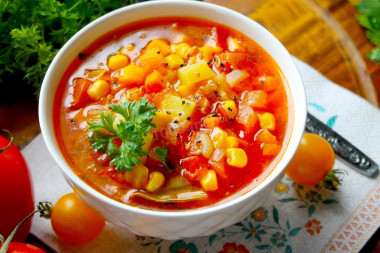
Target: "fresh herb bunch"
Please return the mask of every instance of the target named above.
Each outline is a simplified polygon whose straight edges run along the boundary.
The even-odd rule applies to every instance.
[[[17,96],[20,96],[20,92],[27,90],[29,93],[33,84],[35,92],[38,96],[44,75],[50,63],[58,51],[77,31],[90,22],[104,14],[118,8],[136,2],[133,0],[68,0],[64,1],[52,0],[0,0],[0,32],[1,36],[0,41],[0,97],[1,101],[11,100]]]
[[[115,169],[119,172],[124,172],[133,170],[133,165],[140,163],[139,157],[149,155],[146,151],[142,150],[144,143],[144,138],[150,130],[150,129],[156,125],[152,123],[153,117],[156,113],[155,105],[148,102],[143,98],[137,102],[135,101],[121,103],[113,105],[109,105],[113,113],[117,113],[124,118],[117,123],[115,123],[116,117],[109,113],[106,115],[102,112],[100,112],[100,122],[87,122],[89,126],[89,132],[90,140],[93,149],[106,153],[111,160],[110,164],[115,166]]]
[[[357,15],[357,19],[360,24],[367,29],[366,35],[370,40],[376,47],[369,52],[367,56],[370,60],[376,62],[380,65],[380,0],[361,0],[359,4],[356,6],[361,15]]]

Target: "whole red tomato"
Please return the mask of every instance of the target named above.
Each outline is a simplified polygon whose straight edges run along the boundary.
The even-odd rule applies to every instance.
[[[38,248],[32,245],[24,243],[18,242],[11,242],[6,252],[9,253],[46,253],[45,251]],[[2,246],[0,243],[0,250]]]
[[[21,153],[15,145],[11,144],[4,152],[0,153],[0,198],[1,202],[0,213],[0,234],[7,238],[17,224],[34,211],[34,202],[32,188],[31,179],[28,167]],[[30,232],[32,219],[28,219],[19,229],[14,237],[14,241],[24,241]],[[0,135],[0,149],[6,148],[10,141]]]

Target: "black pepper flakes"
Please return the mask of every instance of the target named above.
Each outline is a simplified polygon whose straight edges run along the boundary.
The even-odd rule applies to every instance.
[[[202,140],[198,139],[197,138],[196,143],[201,143],[201,141]]]
[[[185,100],[182,100],[182,105],[184,105],[186,103]]]
[[[71,122],[71,123],[76,124],[76,120],[72,119]]]
[[[166,113],[170,115],[172,113],[170,111],[166,111]]]
[[[82,60],[86,59],[87,55],[81,52],[79,53],[78,54],[78,58]]]
[[[177,124],[178,124],[178,120],[175,120],[174,123]]]
[[[227,111],[233,111],[231,107],[226,108],[229,110]]]
[[[191,119],[190,115],[188,118],[187,116],[187,120],[191,120]]]

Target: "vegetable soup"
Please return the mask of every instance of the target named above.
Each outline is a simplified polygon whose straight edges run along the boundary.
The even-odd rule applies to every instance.
[[[53,116],[55,132],[60,149],[75,173],[88,184],[100,192],[122,203],[149,209],[180,210],[210,206],[240,195],[259,184],[271,171],[284,152],[289,138],[291,113],[288,106],[289,92],[280,70],[270,55],[256,43],[242,33],[223,25],[204,20],[192,18],[166,17],[141,21],[122,27],[103,36],[80,53],[70,66],[60,83],[55,99]]]

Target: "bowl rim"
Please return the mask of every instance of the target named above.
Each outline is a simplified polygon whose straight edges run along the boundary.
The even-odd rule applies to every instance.
[[[41,131],[44,141],[51,155],[63,174],[71,180],[83,191],[100,201],[109,205],[134,213],[160,217],[187,217],[211,213],[226,209],[244,202],[255,195],[268,186],[285,171],[286,165],[294,154],[301,140],[306,119],[306,95],[302,79],[298,70],[292,58],[288,52],[278,39],[258,23],[247,17],[233,10],[217,5],[209,3],[194,1],[168,0],[152,1],[135,4],[123,7],[113,11],[95,20],[84,27],[65,43],[53,60],[46,73],[42,84],[38,108]],[[156,6],[166,6],[170,7],[181,6],[186,6],[190,8],[196,8],[207,9],[223,13],[237,20],[252,24],[257,29],[271,40],[276,47],[283,53],[285,58],[291,63],[290,70],[294,75],[295,80],[299,82],[301,96],[297,98],[297,102],[305,107],[304,112],[297,114],[297,119],[295,114],[294,101],[293,104],[293,124],[289,125],[290,134],[286,149],[277,163],[273,168],[258,185],[237,197],[223,203],[217,203],[211,206],[207,206],[194,209],[178,210],[173,211],[167,210],[152,210],[119,202],[99,192],[86,183],[78,176],[72,170],[65,159],[58,145],[54,131],[52,115],[48,115],[48,110],[46,106],[49,97],[48,90],[48,86],[54,74],[54,70],[61,64],[63,56],[70,51],[71,47],[75,45],[76,41],[89,31],[94,29],[103,22],[114,19],[118,15],[148,7],[152,8]],[[282,169],[278,166],[287,153],[289,158],[285,163]],[[294,132],[296,120],[301,126],[303,131]],[[114,29],[111,29],[98,36],[101,36]],[[122,26],[131,22],[127,22],[119,25]],[[292,93],[290,98],[295,101]],[[212,19],[205,18],[203,19],[212,21]],[[145,19],[150,17],[145,17],[139,20]],[[226,24],[226,26],[235,28]],[[86,46],[91,44],[92,40]],[[55,89],[59,86],[56,84]],[[267,52],[272,56],[271,52]],[[58,80],[62,80],[61,76]]]

